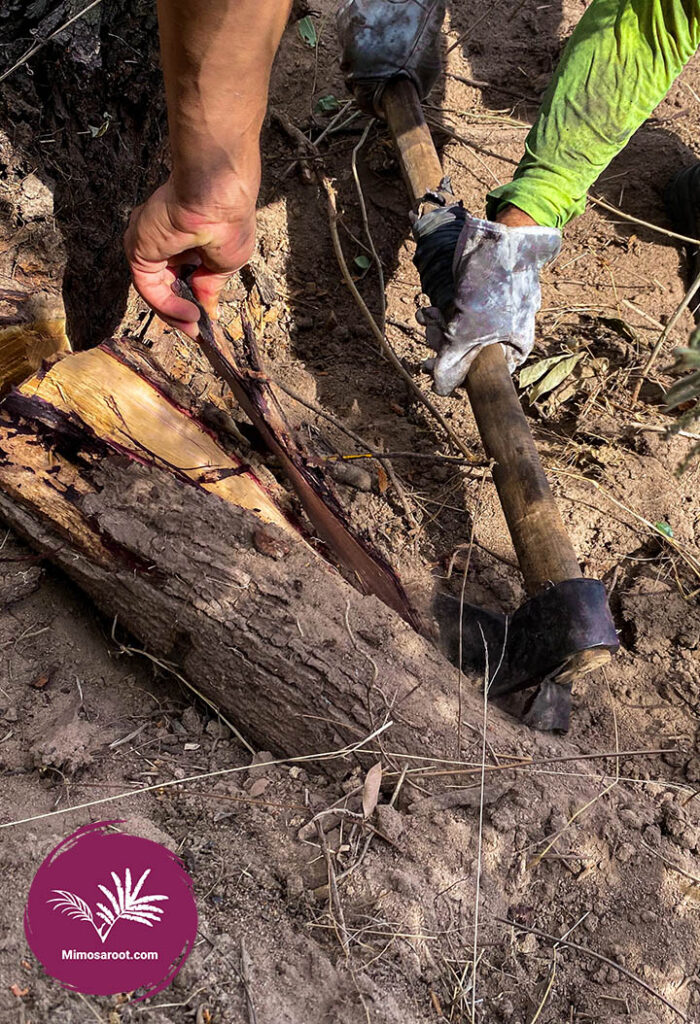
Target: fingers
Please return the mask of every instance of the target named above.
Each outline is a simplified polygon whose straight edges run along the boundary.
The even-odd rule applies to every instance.
[[[200,267],[191,275],[190,282],[193,292],[210,317],[215,318],[217,314],[217,309],[220,295],[230,277],[232,272],[213,272],[204,267]]]
[[[175,294],[172,289],[176,276],[175,270],[166,263],[148,264],[138,261],[131,264],[134,286],[144,300],[168,323],[196,339],[198,332],[199,311],[193,303]]]
[[[253,254],[255,241],[255,221],[254,210],[251,210],[246,218],[229,229],[217,244],[208,246],[201,251],[202,264],[191,277],[191,284],[196,297],[211,317],[216,317],[219,298],[230,276],[246,264]]]
[[[196,339],[198,335],[199,308],[172,290],[180,269],[187,264],[197,266],[190,280],[195,297],[210,316],[215,317],[220,295],[230,275],[241,267],[250,257],[254,248],[255,218],[254,206],[232,219],[208,219],[205,214],[181,207],[174,203],[167,184],[156,191],[144,205],[133,211],[125,237],[124,243],[135,287],[141,296],[166,322]]]

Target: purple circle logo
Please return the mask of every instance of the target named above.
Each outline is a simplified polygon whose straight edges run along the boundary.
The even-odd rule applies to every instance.
[[[24,918],[26,940],[48,974],[68,988],[85,994],[102,995],[139,991],[139,998],[150,997],[169,985],[191,952],[197,929],[197,914],[191,880],[179,859],[159,843],[108,829],[119,822],[100,822],[80,828],[61,842],[43,861],[31,885]]]

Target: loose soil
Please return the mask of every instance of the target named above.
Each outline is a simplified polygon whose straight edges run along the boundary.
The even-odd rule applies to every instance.
[[[372,834],[349,815],[335,817],[326,837],[339,882],[344,930],[328,900],[326,863],[309,818],[344,796],[356,812],[364,773],[350,761],[344,780],[329,781],[314,763],[262,767],[221,721],[166,669],[135,649],[117,623],[105,622],[82,594],[9,532],[0,533],[0,754],[3,821],[62,813],[0,831],[4,897],[0,911],[0,1022],[109,1021],[389,1024],[470,1020],[476,878],[482,852],[475,1019],[512,1024],[654,1023],[683,1019],[611,963],[507,926],[498,917],[573,941],[631,972],[693,1020],[700,1015],[697,957],[700,857],[696,794],[700,773],[697,575],[689,561],[700,540],[697,506],[699,462],[676,474],[694,441],[665,438],[661,398],[672,380],[670,351],[664,353],[634,408],[628,403],[635,376],[688,284],[683,254],[672,239],[592,206],[566,230],[562,254],[544,274],[537,358],[574,348],[584,358],[553,399],[528,409],[536,439],[586,574],[605,580],[623,647],[611,667],[576,684],[569,746],[585,755],[664,748],[665,754],[611,756],[498,773],[486,788],[479,848],[479,791],[448,775],[431,797],[410,774],[390,807],[402,764],[390,758]],[[138,334],[182,361],[182,342],[152,319],[129,285],[119,242],[129,210],[167,173],[166,128],[152,4],[104,0],[2,83],[0,326],[39,322],[41,309],[64,310],[73,345],[85,348],[112,334]],[[266,127],[257,257],[252,269],[231,282],[221,316],[226,322],[257,281],[269,371],[385,451],[415,453],[394,463],[418,527],[412,526],[394,487],[368,460],[365,475],[338,486],[354,523],[368,532],[416,595],[439,585],[458,594],[467,562],[466,599],[504,610],[525,596],[490,478],[431,456],[451,452],[442,435],[381,356],[340,278],[331,248],[323,196],[297,157],[296,145],[273,119]],[[84,822],[119,816],[127,830],[155,839],[181,854],[194,879],[200,914],[200,941],[170,990],[144,1005],[123,997],[80,999],[46,976],[25,943],[21,914],[33,872],[58,840]],[[487,190],[513,173],[538,96],[586,3],[569,0],[547,6],[454,0],[448,18],[448,70],[427,105],[456,194],[478,215]],[[375,124],[358,161],[371,229],[385,272],[389,339],[424,390],[430,387],[414,311],[424,301],[412,259],[405,195],[387,135]],[[659,108],[596,187],[596,195],[636,216],[668,228],[661,193],[672,172],[698,158],[700,64],[694,59]],[[298,128],[318,134],[332,115],[316,111],[319,97],[343,97],[330,2],[312,7],[319,43],[310,49],[291,23],[275,67],[270,104]],[[321,144],[325,171],[337,184],[346,255],[369,306],[379,312],[377,275],[353,262],[366,251],[350,160],[364,122],[355,120]],[[80,9],[76,3],[11,2],[0,11],[1,69]],[[319,455],[356,450],[334,426],[289,399],[289,411]],[[478,439],[465,394],[435,401],[453,428],[479,453]],[[190,398],[204,417],[237,410],[211,376]],[[457,747],[457,678],[455,673],[455,757],[479,764],[481,721],[466,721]],[[516,752],[489,723],[487,762],[529,749],[525,726]],[[599,780],[597,803],[585,811],[575,788],[582,773]],[[218,769],[230,772],[217,778],[130,793]],[[71,812],[70,807],[127,791],[117,802]],[[672,335],[682,345],[693,323],[687,313]],[[565,747],[553,736],[546,749],[556,758]],[[542,773],[558,772],[558,788],[543,784]],[[533,859],[565,828],[542,860]],[[453,76],[489,83],[475,88]]]

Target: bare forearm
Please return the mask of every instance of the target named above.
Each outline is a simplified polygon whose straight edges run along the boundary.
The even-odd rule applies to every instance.
[[[258,139],[266,108],[270,70],[289,12],[290,0],[158,0],[162,60],[166,87],[171,147],[173,158],[173,182],[177,195],[186,203],[216,194],[226,204],[228,183],[256,182],[259,175]]]

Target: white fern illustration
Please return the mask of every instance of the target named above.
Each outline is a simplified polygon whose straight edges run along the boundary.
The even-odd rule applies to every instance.
[[[72,892],[61,890],[52,890],[58,895],[46,902],[54,905],[54,909],[74,919],[91,924],[103,944],[117,921],[126,920],[152,927],[161,920],[164,910],[156,904],[170,898],[165,895],[154,894],[139,897],[140,893],[151,869],[146,869],[132,890],[132,877],[130,869],[126,867],[123,884],[118,874],[110,872],[115,888],[114,892],[99,883],[98,888],[106,898],[109,905],[97,901],[95,914],[84,899]],[[102,923],[97,923],[96,918]]]

